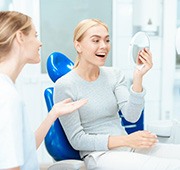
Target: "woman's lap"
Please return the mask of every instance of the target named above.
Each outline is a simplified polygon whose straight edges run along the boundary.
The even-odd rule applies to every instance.
[[[180,145],[170,145],[158,144],[158,145],[150,149],[146,150],[145,149],[141,150],[135,150],[135,152],[129,151],[115,150],[111,150],[104,152],[94,152],[84,159],[88,170],[161,170],[159,169],[166,170],[180,170]]]

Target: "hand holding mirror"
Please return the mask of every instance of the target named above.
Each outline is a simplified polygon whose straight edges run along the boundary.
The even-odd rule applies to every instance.
[[[139,55],[138,54],[142,49],[146,48],[150,49],[150,40],[148,35],[144,32],[140,31],[141,32],[137,32],[132,38],[129,46],[129,55],[131,59],[136,66],[139,70],[143,68],[144,66],[140,60],[138,58]]]

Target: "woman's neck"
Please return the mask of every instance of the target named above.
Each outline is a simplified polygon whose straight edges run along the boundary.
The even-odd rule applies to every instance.
[[[24,66],[19,66],[21,65],[16,62],[11,60],[6,60],[1,62],[0,63],[0,73],[6,74],[9,78],[10,77],[11,80],[15,83],[16,80],[23,67]]]
[[[100,73],[99,68],[98,66],[91,66],[85,67],[80,65],[80,64],[75,68],[74,69],[74,70],[79,76],[85,80],[90,82],[91,81],[95,81],[99,76],[99,71]]]

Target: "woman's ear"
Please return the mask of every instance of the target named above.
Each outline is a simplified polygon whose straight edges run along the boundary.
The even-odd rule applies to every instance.
[[[79,42],[75,40],[74,43],[75,48],[78,53],[81,53],[81,46]]]
[[[16,38],[18,43],[20,43],[20,44],[24,42],[24,35],[21,31],[17,31],[16,34]]]

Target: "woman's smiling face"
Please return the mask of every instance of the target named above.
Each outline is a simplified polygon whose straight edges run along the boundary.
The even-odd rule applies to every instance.
[[[101,25],[97,25],[88,29],[83,36],[83,39],[79,42],[79,55],[81,59],[82,60],[86,60],[87,63],[92,64],[98,66],[102,66],[104,65],[108,54],[110,50],[110,43],[108,30],[103,26]]]

